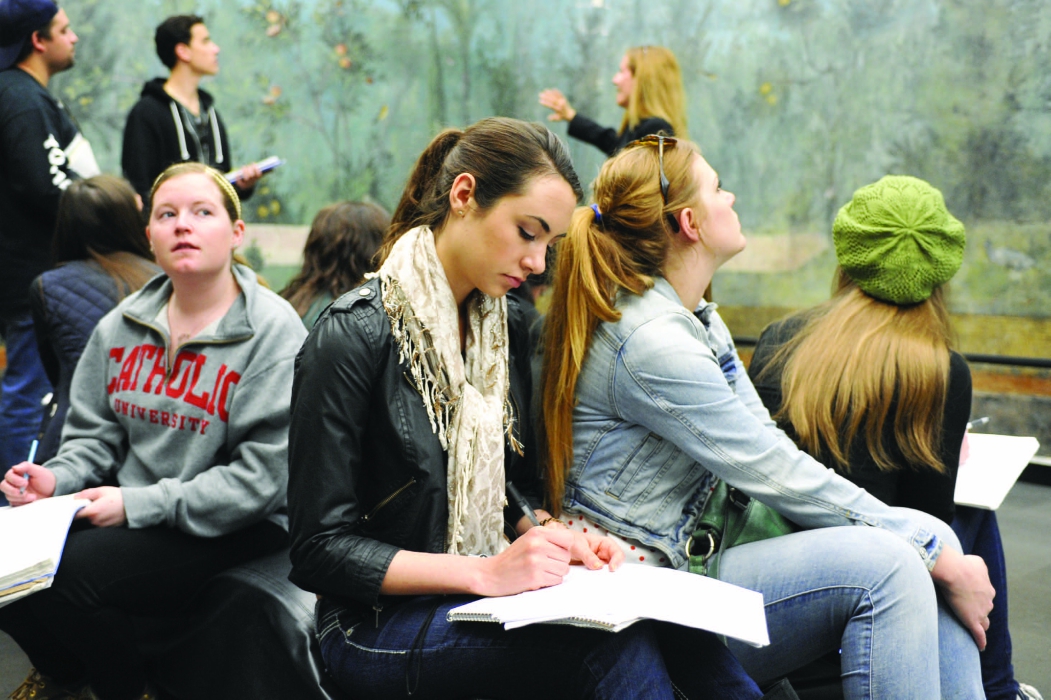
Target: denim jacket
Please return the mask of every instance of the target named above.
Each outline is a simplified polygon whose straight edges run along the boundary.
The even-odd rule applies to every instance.
[[[906,539],[931,569],[943,546],[934,533],[917,526],[906,509],[891,508],[805,454],[774,424],[759,398],[733,346],[731,335],[711,303],[690,314],[666,279],[656,277],[654,287],[640,296],[624,292],[617,304],[622,319],[598,325],[578,381],[573,419],[574,461],[567,479],[563,509],[582,514],[615,534],[663,551],[676,568],[686,567],[685,546],[707,498],[713,474],[807,528],[858,525],[882,527]]]

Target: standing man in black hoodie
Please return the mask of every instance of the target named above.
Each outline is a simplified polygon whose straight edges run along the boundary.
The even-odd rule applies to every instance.
[[[155,178],[171,164],[186,161],[195,161],[207,164],[223,172],[232,170],[232,156],[224,124],[215,108],[212,96],[198,87],[202,77],[215,75],[219,72],[218,56],[220,49],[212,40],[202,17],[194,15],[180,15],[167,18],[156,28],[155,41],[158,58],[171,70],[168,78],[155,78],[145,83],[139,100],[128,115],[123,138],[122,166],[124,175],[143,199],[145,212],[149,210],[148,196]],[[241,177],[234,184],[242,201],[250,196],[261,174],[255,163],[241,167]]]
[[[52,76],[73,66],[77,39],[66,14],[51,0],[0,0],[0,335],[6,347],[7,367],[0,390],[0,465],[25,461],[42,418],[41,398],[52,389],[39,358],[29,304],[29,284],[35,277],[51,267],[51,246],[60,195],[74,179],[100,174],[92,149],[68,111],[47,89]]]

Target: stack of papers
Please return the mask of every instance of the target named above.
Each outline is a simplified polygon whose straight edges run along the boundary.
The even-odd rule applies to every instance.
[[[762,594],[710,578],[673,569],[626,563],[613,573],[607,569],[591,570],[575,565],[560,585],[503,597],[483,598],[451,610],[447,616],[450,621],[498,622],[510,629],[538,623],[567,624],[617,632],[642,619],[654,619],[706,630],[737,639],[757,647],[769,645],[769,640]]]
[[[954,498],[956,504],[992,510],[997,509],[1038,450],[1040,444],[1035,437],[1018,437],[992,434],[968,433],[969,453],[967,461],[960,465],[957,477]]]
[[[3,554],[0,558],[0,607],[40,590],[49,587],[58,568],[70,525],[76,512],[90,502],[71,495],[44,499],[24,506],[0,508],[0,541],[4,542]]]

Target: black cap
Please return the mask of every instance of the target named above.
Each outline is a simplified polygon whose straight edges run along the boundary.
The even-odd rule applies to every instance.
[[[14,64],[30,36],[35,31],[48,24],[57,13],[59,8],[52,0],[0,0],[0,70],[5,70]]]

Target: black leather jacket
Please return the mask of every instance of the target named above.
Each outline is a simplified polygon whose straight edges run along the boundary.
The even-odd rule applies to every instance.
[[[381,300],[379,279],[374,279],[338,299],[319,319],[297,357],[293,389],[289,452],[289,505],[292,570],[288,578],[300,587],[362,610],[381,604],[380,587],[391,560],[400,549],[435,553],[444,552],[447,521],[446,455],[431,427],[420,395],[399,358]],[[541,502],[529,408],[531,395],[530,330],[536,311],[508,296],[510,386],[516,438],[526,447],[524,459],[507,446],[506,474],[537,508]],[[513,524],[523,516],[513,505],[506,510],[506,520]]]

